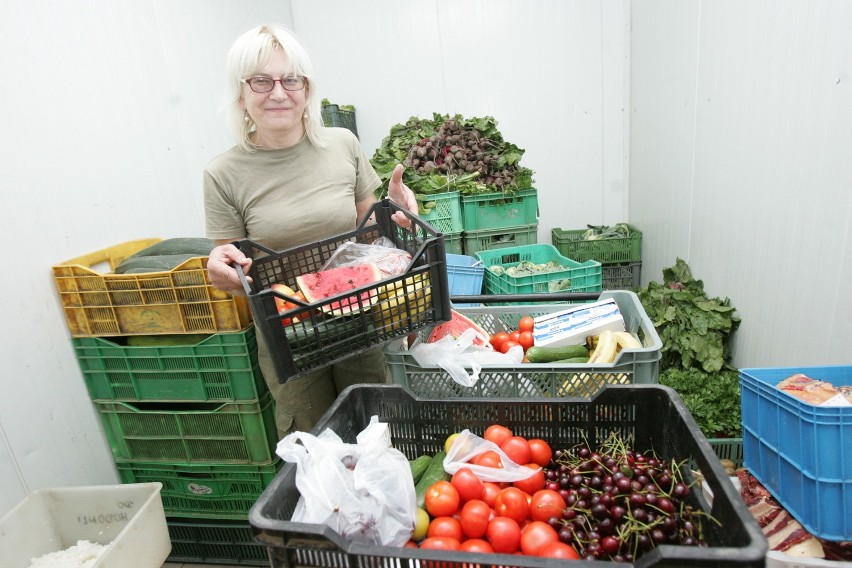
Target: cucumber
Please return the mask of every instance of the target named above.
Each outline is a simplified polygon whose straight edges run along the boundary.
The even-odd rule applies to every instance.
[[[416,485],[423,475],[431,462],[432,457],[428,455],[422,455],[410,461],[410,465],[414,484]]]
[[[580,357],[574,357],[555,361],[552,363],[561,364],[566,364],[589,363],[589,356],[582,356]]]
[[[425,498],[425,494],[428,488],[434,483],[441,480],[449,481],[451,476],[444,470],[443,461],[446,455],[445,451],[441,450],[432,457],[426,470],[416,485],[415,489],[418,507],[424,508]]]
[[[577,357],[589,357],[588,349],[583,345],[572,345],[568,346],[551,347],[537,346],[533,346],[528,348],[525,354],[529,362],[534,363],[545,363],[554,362]]]

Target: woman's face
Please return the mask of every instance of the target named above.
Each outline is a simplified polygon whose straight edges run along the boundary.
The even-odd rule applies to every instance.
[[[275,82],[271,91],[263,93],[256,93],[246,84],[242,84],[242,98],[241,105],[248,113],[256,127],[255,143],[262,146],[269,142],[276,141],[272,146],[280,146],[282,138],[290,144],[294,144],[300,140],[304,134],[303,115],[305,110],[308,85],[297,91],[286,91],[280,82]],[[289,68],[285,53],[280,49],[276,49],[269,63],[251,77],[268,77],[274,79],[282,79],[288,75]]]

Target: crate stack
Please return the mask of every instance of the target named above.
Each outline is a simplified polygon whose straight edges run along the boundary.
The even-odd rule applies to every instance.
[[[113,273],[122,260],[158,242],[158,238],[127,242],[53,266],[54,279],[72,336],[71,340],[89,395],[100,417],[122,483],[159,482],[172,545],[169,561],[259,565],[269,564],[264,549],[254,543],[247,512],[282,466],[276,454],[277,432],[274,421],[274,403],[259,369],[255,328],[247,300],[215,290],[206,276],[206,257],[193,257],[165,272]],[[107,263],[109,271],[103,274],[93,267]]]
[[[461,204],[463,220],[463,246],[464,254],[473,255],[478,252],[533,244],[537,242],[538,216],[538,198],[536,189],[525,189],[511,194],[497,193],[467,195],[461,196]]]
[[[563,256],[581,262],[594,259],[602,264],[602,286],[604,290],[633,290],[641,285],[641,256],[642,232],[629,224],[630,233],[627,237],[603,237],[592,240],[583,239],[587,229],[567,230],[555,227],[552,231],[552,243]]]

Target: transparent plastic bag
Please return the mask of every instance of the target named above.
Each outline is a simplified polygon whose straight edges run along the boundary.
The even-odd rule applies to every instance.
[[[519,346],[512,347],[506,354],[497,352],[482,346],[474,345],[476,333],[473,329],[467,329],[456,338],[447,335],[432,343],[418,343],[410,348],[410,353],[420,365],[437,365],[443,369],[459,384],[466,387],[473,387],[479,379],[479,374],[484,363],[491,363],[507,365],[520,364],[523,358],[523,349]]]
[[[402,546],[409,540],[414,527],[416,508],[416,496],[408,459],[391,445],[388,424],[379,422],[374,415],[368,426],[358,434],[356,444],[345,443],[329,428],[316,436],[303,432],[294,432],[281,439],[275,451],[285,461],[297,464],[296,485],[301,495],[293,514],[291,521],[327,525],[348,540],[373,545]]]
[[[476,474],[482,481],[505,482],[511,482],[526,479],[535,474],[538,470],[514,462],[494,443],[478,436],[466,429],[460,433],[451,446],[443,462],[445,471],[451,475],[457,472],[462,467],[468,468]],[[489,467],[468,463],[468,461],[487,451],[493,451],[500,455],[503,464],[502,468]]]
[[[322,270],[344,266],[356,265],[370,262],[376,264],[385,277],[397,276],[405,273],[412,259],[411,255],[406,251],[395,247],[392,241],[386,237],[380,237],[371,244],[348,241],[340,245],[322,267]]]

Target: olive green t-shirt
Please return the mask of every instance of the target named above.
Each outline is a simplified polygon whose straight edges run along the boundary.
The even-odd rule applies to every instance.
[[[287,149],[246,151],[237,145],[211,160],[205,169],[203,179],[207,239],[236,239],[245,237],[277,251],[331,237],[354,230],[356,226],[356,203],[369,197],[381,183],[355,135],[346,128],[326,128],[327,147],[317,148],[305,137],[296,145]]]

